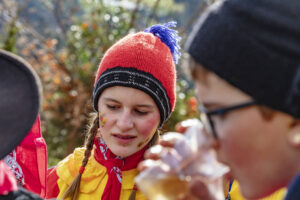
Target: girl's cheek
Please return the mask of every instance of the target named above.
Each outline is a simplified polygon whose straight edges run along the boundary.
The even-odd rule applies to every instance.
[[[103,128],[105,125],[107,121],[107,119],[105,115],[105,113],[100,112],[99,115],[99,122],[101,127]]]
[[[141,126],[139,127],[141,128],[139,133],[140,133],[143,138],[145,138],[144,140],[138,143],[137,147],[139,148],[149,142],[155,133],[158,127],[159,123],[158,119],[156,119],[152,117],[144,123],[140,123]]]
[[[155,132],[158,127],[159,123],[158,119],[159,121],[159,119],[152,118],[150,119],[145,123],[144,122],[142,129],[143,127],[143,135],[148,137],[148,136],[153,134],[153,132]]]
[[[143,141],[138,143],[137,147],[139,148],[150,141],[150,137],[147,137],[149,138],[145,138],[147,139]]]

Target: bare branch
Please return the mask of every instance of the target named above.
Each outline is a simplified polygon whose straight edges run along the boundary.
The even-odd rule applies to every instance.
[[[189,20],[185,25],[185,26],[180,29],[179,32],[180,35],[186,32],[198,18],[202,13],[203,11],[210,3],[206,1],[203,1],[203,3],[200,3],[197,9]]]
[[[151,13],[149,15],[146,21],[147,21],[147,26],[151,25],[150,24],[151,19],[154,19],[152,18],[156,19],[157,17],[156,12],[160,2],[160,0],[156,0]]]
[[[66,35],[67,31],[65,27],[65,25],[63,21],[63,18],[62,20],[59,13],[62,13],[63,11],[64,10],[60,0],[54,0],[53,5],[54,6],[53,9],[51,9],[52,12],[56,21],[56,22],[61,30],[63,34],[63,37],[66,38]]]
[[[137,0],[136,2],[136,6],[132,13],[131,18],[127,32],[129,32],[130,29],[134,27],[137,13],[138,13],[138,11],[140,4],[142,1],[143,0]]]
[[[56,54],[55,49],[49,48],[46,44],[45,46],[46,40],[46,38],[44,37],[38,32],[29,24],[23,21],[19,21],[21,20],[19,19],[18,23],[22,26],[22,30],[23,32],[31,34],[37,41],[38,39],[38,44],[42,46],[42,47],[46,52],[51,54],[55,60],[55,62],[59,65],[61,70],[65,73],[70,76],[71,74],[71,73],[67,68],[65,64],[66,63],[61,62],[59,58],[58,58]]]

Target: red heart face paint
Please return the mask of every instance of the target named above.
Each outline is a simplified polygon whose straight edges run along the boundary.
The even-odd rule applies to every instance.
[[[105,118],[105,114],[100,112],[99,114],[99,118],[100,126],[103,127],[104,127],[105,123],[106,125],[107,118]]]

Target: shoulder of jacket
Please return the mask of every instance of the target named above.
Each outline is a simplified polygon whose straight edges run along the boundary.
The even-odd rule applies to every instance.
[[[57,174],[60,180],[66,184],[69,186],[78,174],[81,166],[82,160],[84,156],[85,148],[76,148],[73,153],[66,157],[65,159],[58,163],[57,168]],[[92,153],[86,166],[85,170],[83,174],[82,173],[81,182],[85,184],[80,184],[80,191],[87,193],[94,191],[107,174],[106,168],[100,164],[95,160],[93,152]]]

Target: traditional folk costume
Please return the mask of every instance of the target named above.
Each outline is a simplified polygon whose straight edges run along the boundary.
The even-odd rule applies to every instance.
[[[155,25],[142,32],[127,35],[112,46],[105,54],[99,66],[96,76],[93,94],[93,102],[94,108],[98,113],[98,101],[101,94],[106,88],[116,86],[131,87],[142,91],[150,96],[156,104],[160,113],[160,127],[168,119],[174,108],[176,95],[176,71],[175,64],[180,55],[179,49],[177,32],[169,28],[175,26],[175,22],[171,22],[164,25]],[[82,199],[123,200],[134,199],[141,200],[146,199],[142,193],[135,186],[134,179],[138,172],[136,168],[139,162],[143,160],[143,156],[146,149],[149,148],[149,143],[142,149],[126,158],[121,158],[113,154],[101,138],[95,138],[92,154],[85,167],[81,164],[84,157],[85,148],[78,148],[70,155],[49,171],[47,181],[47,198],[62,198],[74,179],[81,173],[79,191],[77,199]]]

